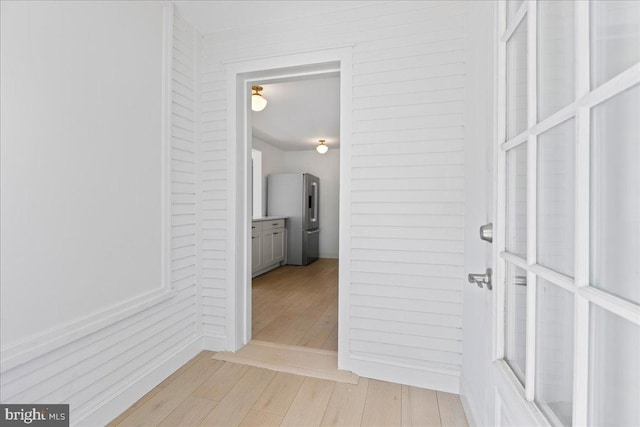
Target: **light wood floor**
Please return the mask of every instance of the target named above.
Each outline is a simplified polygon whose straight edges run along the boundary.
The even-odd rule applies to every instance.
[[[356,385],[282,372],[212,358],[215,353],[203,351],[156,387],[108,425],[113,426],[155,426],[172,427],[195,426],[292,426],[296,427],[319,426],[369,427],[382,426],[468,426],[458,395],[364,378],[360,378]],[[337,351],[337,288],[338,260],[321,259],[306,267],[285,266],[253,279],[253,339],[268,342]]]
[[[112,422],[108,426],[158,426],[169,427],[192,426],[292,426],[296,427],[317,426],[361,426],[365,427],[382,426],[468,426],[458,396],[451,394],[364,378],[354,385],[301,376],[211,359],[214,353],[203,351],[160,384]]]
[[[263,341],[337,351],[338,327],[338,259],[319,259],[307,266],[284,266],[252,279],[252,331],[253,339]]]

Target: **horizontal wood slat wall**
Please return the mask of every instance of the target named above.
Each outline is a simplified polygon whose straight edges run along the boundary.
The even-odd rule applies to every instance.
[[[350,336],[349,356],[380,364],[380,372],[398,364],[422,372],[433,370],[450,376],[448,391],[457,391],[461,360],[464,208],[464,154],[463,150],[466,65],[465,6],[463,2],[382,2],[375,4],[312,17],[210,34],[203,38],[202,77],[202,158],[200,164],[203,175],[203,257],[215,254],[216,262],[203,269],[203,309],[205,334],[225,335],[226,280],[231,277],[225,266],[226,237],[225,204],[228,189],[226,181],[226,95],[225,62],[234,60],[353,45],[352,177],[350,198],[352,211]]]

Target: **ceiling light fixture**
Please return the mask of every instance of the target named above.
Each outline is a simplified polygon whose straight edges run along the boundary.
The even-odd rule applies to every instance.
[[[325,145],[325,141],[326,140],[323,139],[319,140],[319,144],[316,148],[317,152],[321,154],[323,154],[327,152],[328,151],[328,147],[329,146]]]
[[[252,86],[253,93],[251,99],[251,107],[253,111],[261,111],[265,108],[267,104],[267,100],[260,93],[264,87],[255,85],[256,86]]]

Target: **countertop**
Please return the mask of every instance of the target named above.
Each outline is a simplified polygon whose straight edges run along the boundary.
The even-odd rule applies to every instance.
[[[286,219],[289,217],[281,216],[265,216],[267,217],[253,218],[252,221],[265,221],[282,219]]]

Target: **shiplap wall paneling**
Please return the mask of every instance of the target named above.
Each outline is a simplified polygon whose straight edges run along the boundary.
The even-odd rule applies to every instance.
[[[225,62],[230,61],[353,45],[353,96],[352,129],[351,147],[351,203],[352,219],[349,353],[353,369],[381,379],[402,379],[424,386],[432,385],[450,391],[458,391],[461,346],[463,265],[464,176],[463,138],[466,62],[464,2],[381,2],[376,4],[319,16],[205,35],[203,39],[203,144],[207,156],[201,160],[205,184],[210,186],[202,203],[211,211],[204,222],[203,249],[222,262],[225,253],[226,165],[225,138],[226,101]],[[203,271],[204,293],[208,295],[204,312],[206,328],[213,333],[224,333],[225,282],[229,276],[221,262]]]

